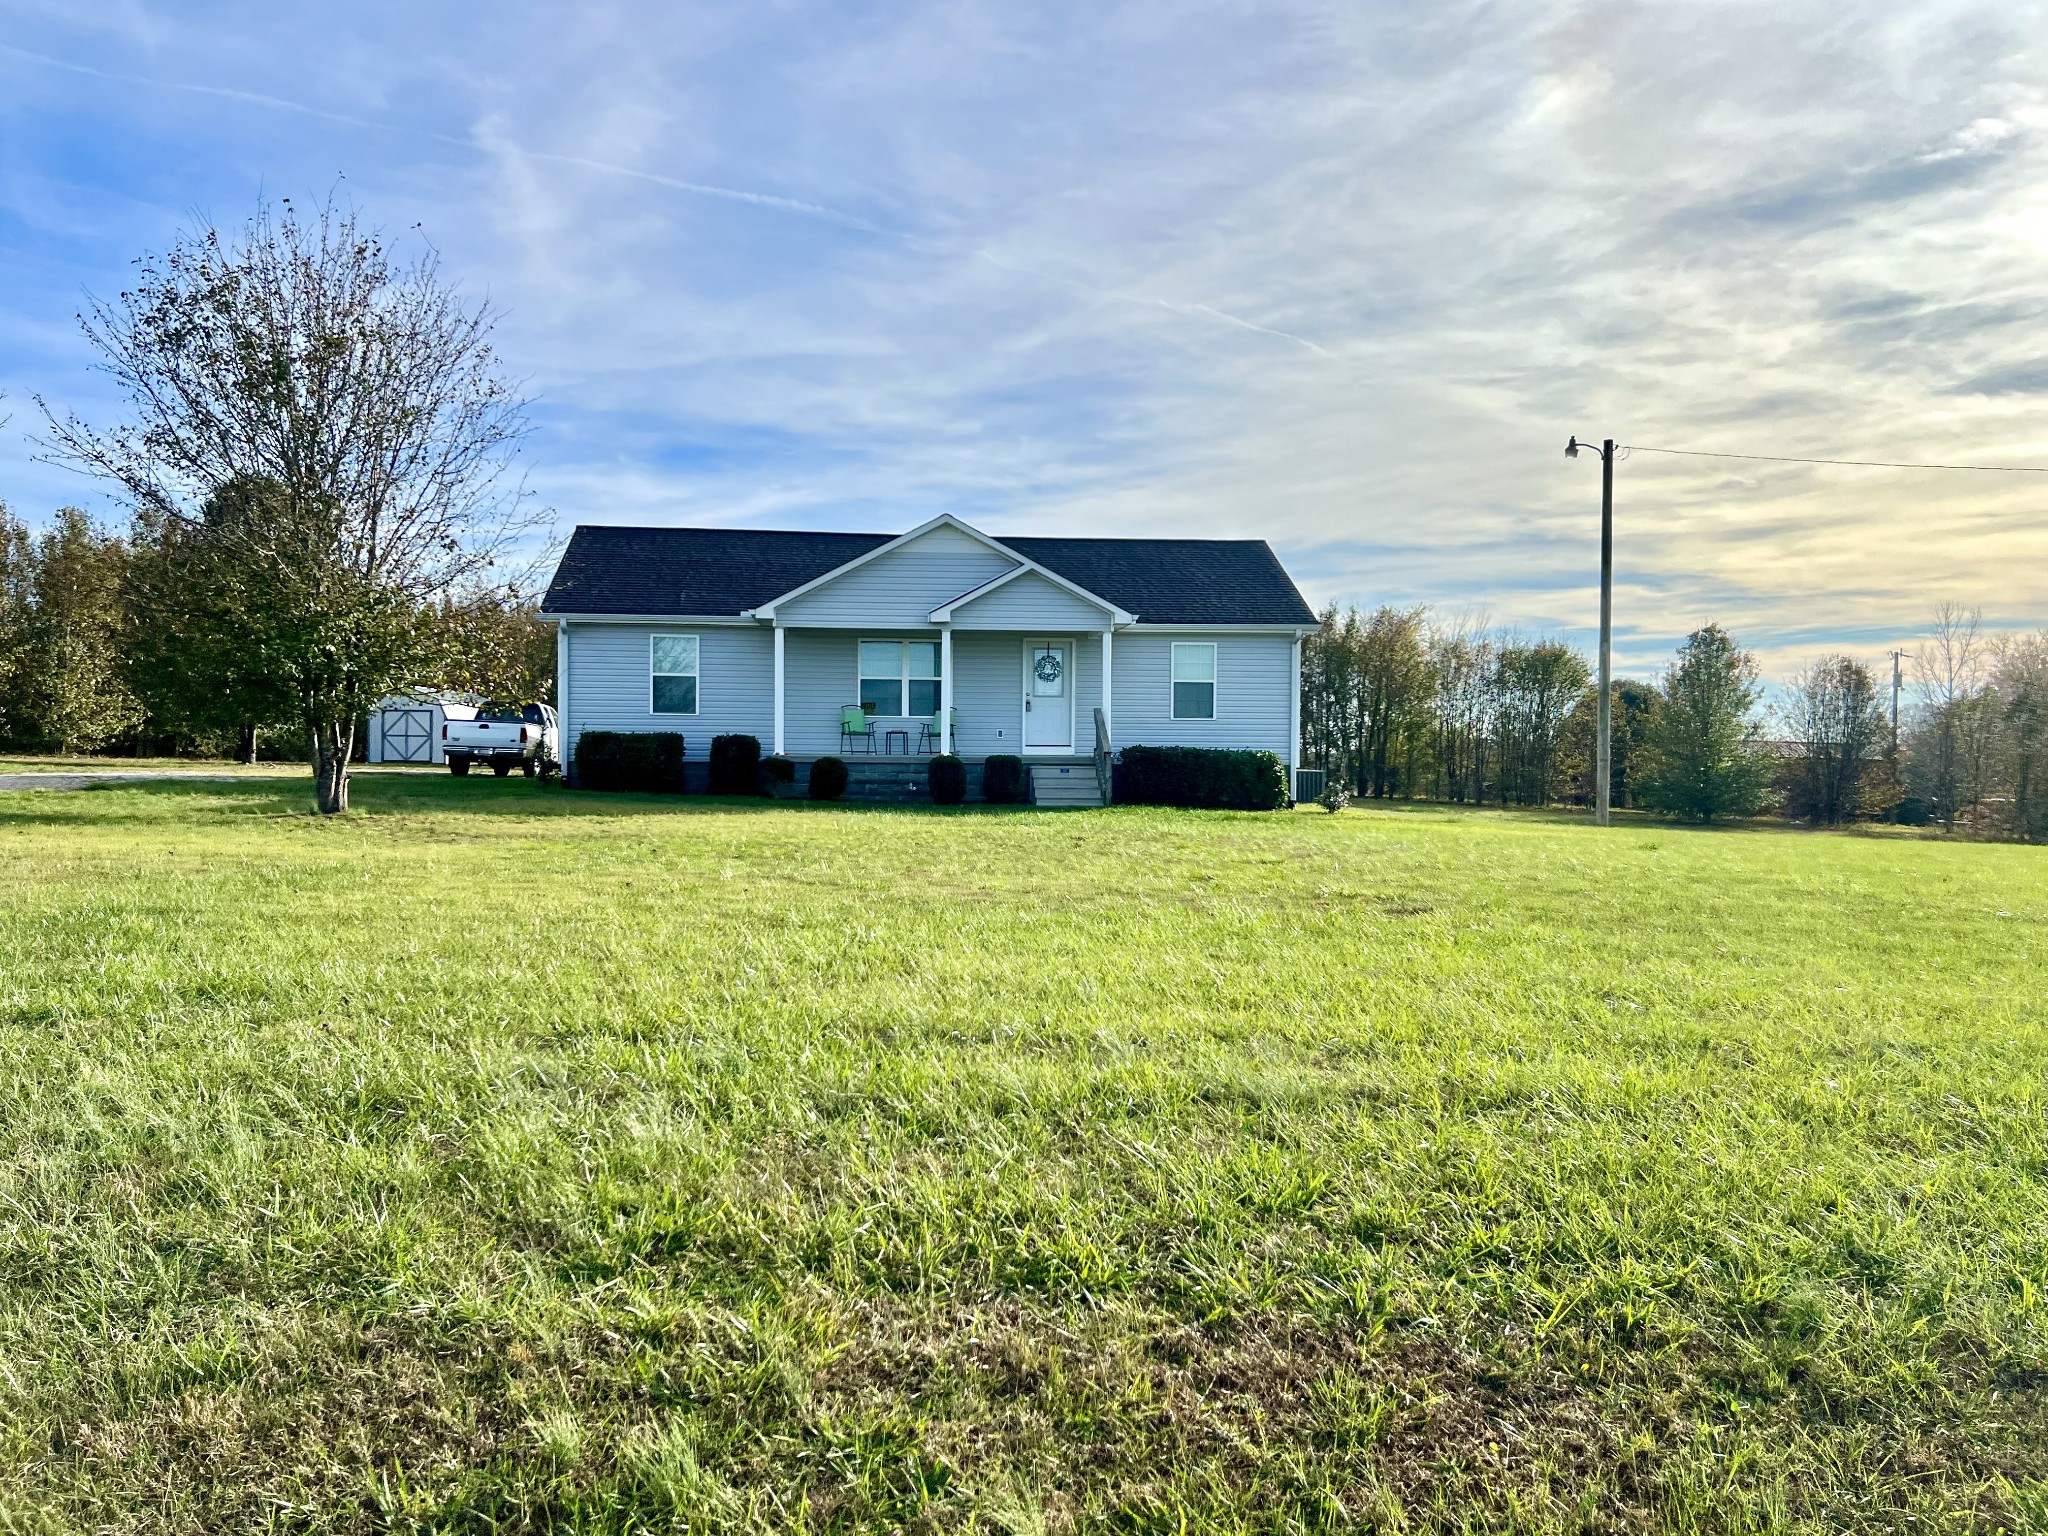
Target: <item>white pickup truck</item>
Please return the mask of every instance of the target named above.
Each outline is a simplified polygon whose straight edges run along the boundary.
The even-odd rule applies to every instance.
[[[477,709],[472,719],[445,719],[441,731],[443,752],[452,774],[466,777],[473,763],[485,763],[499,777],[507,776],[516,765],[529,778],[557,760],[557,716],[551,707],[539,704],[513,705],[491,702]]]

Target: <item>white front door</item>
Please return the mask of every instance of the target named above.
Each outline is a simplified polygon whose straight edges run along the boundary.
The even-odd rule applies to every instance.
[[[1068,641],[1049,641],[1026,644],[1025,651],[1024,706],[1024,744],[1026,751],[1043,752],[1049,751],[1072,752],[1074,739],[1073,720],[1072,644]]]

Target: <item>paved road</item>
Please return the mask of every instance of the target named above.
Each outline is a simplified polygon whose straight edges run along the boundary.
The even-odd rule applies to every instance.
[[[93,772],[49,772],[0,773],[0,791],[17,790],[74,790],[106,785],[158,781],[233,782],[248,778],[261,782],[265,776],[197,773],[173,771]]]

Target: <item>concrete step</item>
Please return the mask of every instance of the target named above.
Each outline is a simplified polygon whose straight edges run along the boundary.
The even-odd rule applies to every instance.
[[[1031,770],[1033,804],[1048,808],[1100,808],[1103,803],[1093,766],[1058,766],[1034,765]]]

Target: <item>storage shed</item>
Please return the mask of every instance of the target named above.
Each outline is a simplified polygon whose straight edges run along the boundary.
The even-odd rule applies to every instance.
[[[454,695],[392,696],[381,701],[368,717],[367,760],[372,763],[444,764],[446,758],[441,748],[442,726],[449,719],[466,720],[476,718],[477,705]]]

